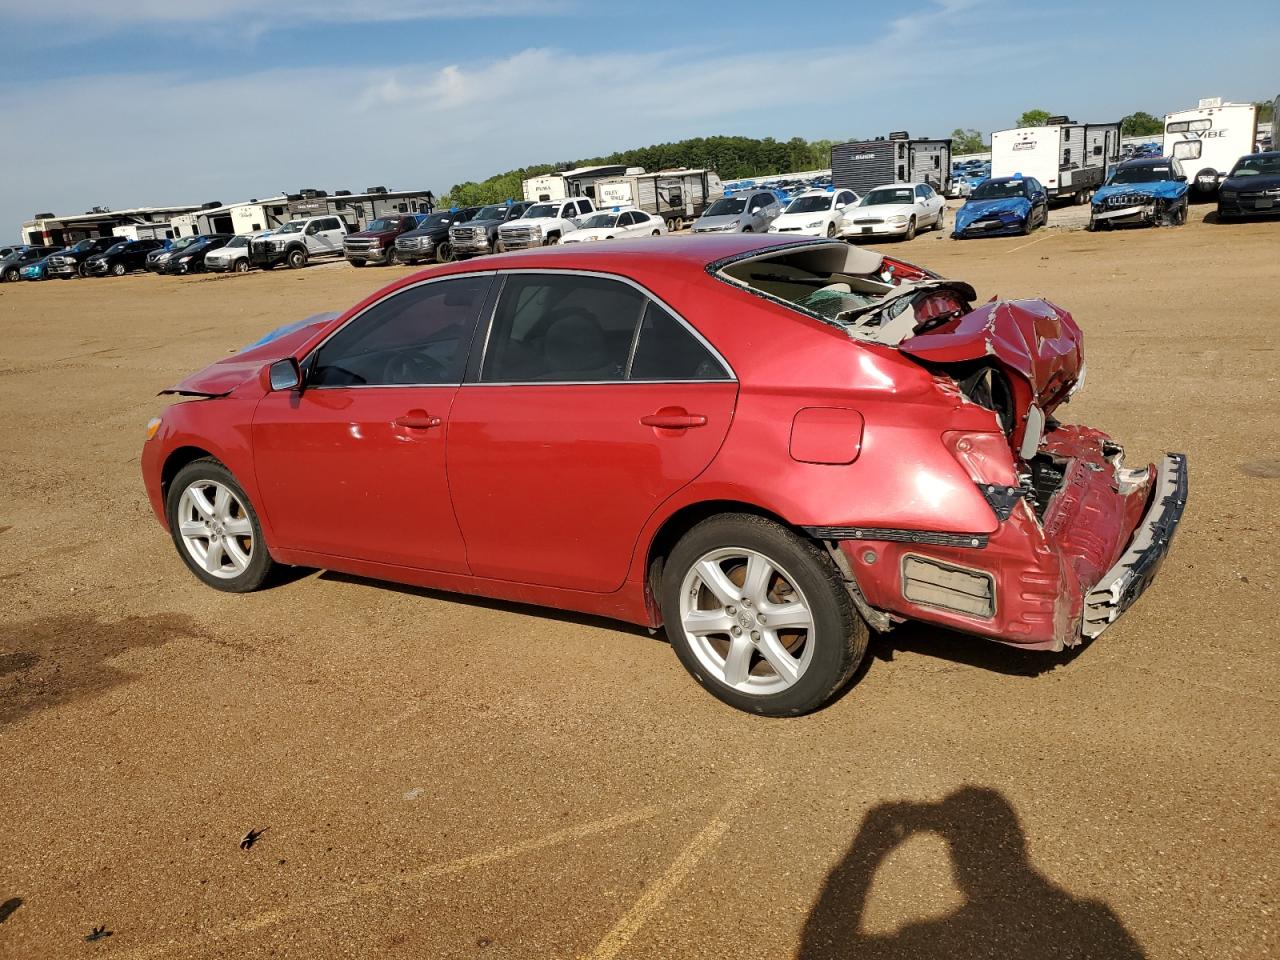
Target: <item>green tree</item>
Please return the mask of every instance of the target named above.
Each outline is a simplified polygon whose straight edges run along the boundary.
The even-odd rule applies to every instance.
[[[1274,115],[1275,101],[1259,101],[1254,103],[1258,109],[1257,122],[1262,123],[1274,122]]]
[[[1164,123],[1163,119],[1155,117],[1143,111],[1138,111],[1123,118],[1121,122],[1121,136],[1146,136],[1162,134],[1164,129]]]
[[[956,128],[952,133],[952,154],[959,155],[981,153],[987,151],[987,146],[984,142],[982,134],[976,129],[968,129]]]
[[[1016,124],[1017,127],[1023,127],[1040,126],[1044,125],[1051,115],[1049,112],[1041,109],[1032,109],[1024,112],[1019,118]]]

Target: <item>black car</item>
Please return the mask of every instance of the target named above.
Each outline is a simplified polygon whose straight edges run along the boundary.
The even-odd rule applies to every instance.
[[[1227,178],[1219,187],[1217,212],[1219,221],[1235,217],[1264,215],[1280,213],[1280,151],[1268,151],[1245,156],[1238,160]]]
[[[129,272],[145,268],[148,254],[165,246],[165,241],[156,239],[124,240],[103,252],[87,258],[85,262],[85,271],[86,275],[103,276],[107,275],[122,276]]]
[[[449,239],[449,230],[451,226],[471,220],[483,207],[474,206],[456,210],[442,211],[432,214],[416,229],[399,235],[396,240],[396,253],[402,263],[415,264],[425,260],[443,263],[452,260],[454,256],[452,245]]]
[[[204,269],[204,255],[225,245],[235,236],[231,234],[211,234],[191,238],[193,242],[179,249],[176,244],[168,258],[157,262],[156,271],[162,274],[182,274],[199,272]]]
[[[48,263],[48,274],[66,280],[76,276],[87,276],[86,261],[91,257],[104,251],[121,242],[121,237],[112,236],[83,239],[54,256],[50,257]]]
[[[19,272],[23,266],[41,259],[54,252],[57,248],[49,246],[31,246],[14,248],[6,255],[0,258],[0,283],[20,280]]]
[[[522,201],[515,203],[494,204],[482,208],[470,219],[464,222],[455,221],[449,230],[449,238],[454,258],[463,259],[474,255],[501,252],[498,229],[502,224],[522,216],[533,205],[535,201]]]

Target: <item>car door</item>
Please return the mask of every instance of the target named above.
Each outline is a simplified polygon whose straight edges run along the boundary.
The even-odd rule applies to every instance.
[[[489,274],[428,279],[392,293],[354,317],[303,361],[304,389],[269,393],[259,404],[254,414],[252,437],[256,474],[265,512],[280,546],[328,556],[357,559],[439,571],[466,573],[465,549],[451,504],[444,456],[451,429],[450,412],[481,311],[493,281]]]
[[[324,253],[339,254],[343,252],[343,240],[347,232],[339,217],[328,217],[323,220],[319,234]]]
[[[704,470],[720,447],[732,414],[738,388],[725,362],[684,322],[636,286],[620,278],[573,272],[510,271],[505,277],[484,346],[453,404],[448,455],[449,481],[472,572],[475,576],[597,593],[615,592],[625,581],[639,533],[651,514],[667,499]]]

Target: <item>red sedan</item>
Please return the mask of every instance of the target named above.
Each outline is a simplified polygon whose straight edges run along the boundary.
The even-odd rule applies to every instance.
[[[434,268],[388,286],[346,312],[297,323],[185,380],[169,392],[195,399],[171,406],[149,426],[142,462],[149,499],[186,565],[206,584],[227,591],[256,590],[278,564],[306,566],[598,614],[665,629],[678,656],[696,680],[725,702],[757,713],[788,716],[817,708],[843,688],[865,653],[869,632],[916,619],[1029,649],[1057,651],[1102,633],[1147,587],[1167,551],[1187,498],[1186,458],[1170,453],[1157,465],[1126,468],[1120,446],[1096,429],[1059,423],[1052,415],[1083,382],[1082,334],[1066,311],[1041,300],[992,301],[975,308],[971,286],[840,242],[730,235],[547,248]]]

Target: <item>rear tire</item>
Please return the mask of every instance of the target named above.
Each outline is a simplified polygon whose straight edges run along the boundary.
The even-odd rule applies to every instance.
[[[822,707],[846,686],[866,652],[869,634],[866,623],[858,616],[834,562],[819,546],[777,523],[754,515],[724,514],[703,521],[683,536],[667,559],[661,577],[661,604],[668,637],[683,665],[700,684],[721,701],[742,710],[767,716],[794,716]],[[785,673],[773,664],[782,663]]]
[[[186,566],[206,585],[225,592],[243,593],[258,589],[265,581],[275,565],[269,554],[258,517],[245,492],[228,469],[214,458],[203,458],[185,465],[174,477],[166,496],[166,514],[175,546]]]
[[[15,282],[18,278],[18,271],[14,268],[7,268],[0,276],[0,282]]]
[[[939,212],[936,220],[932,228],[937,231],[942,231],[945,226],[945,217],[946,209],[945,205]]]

